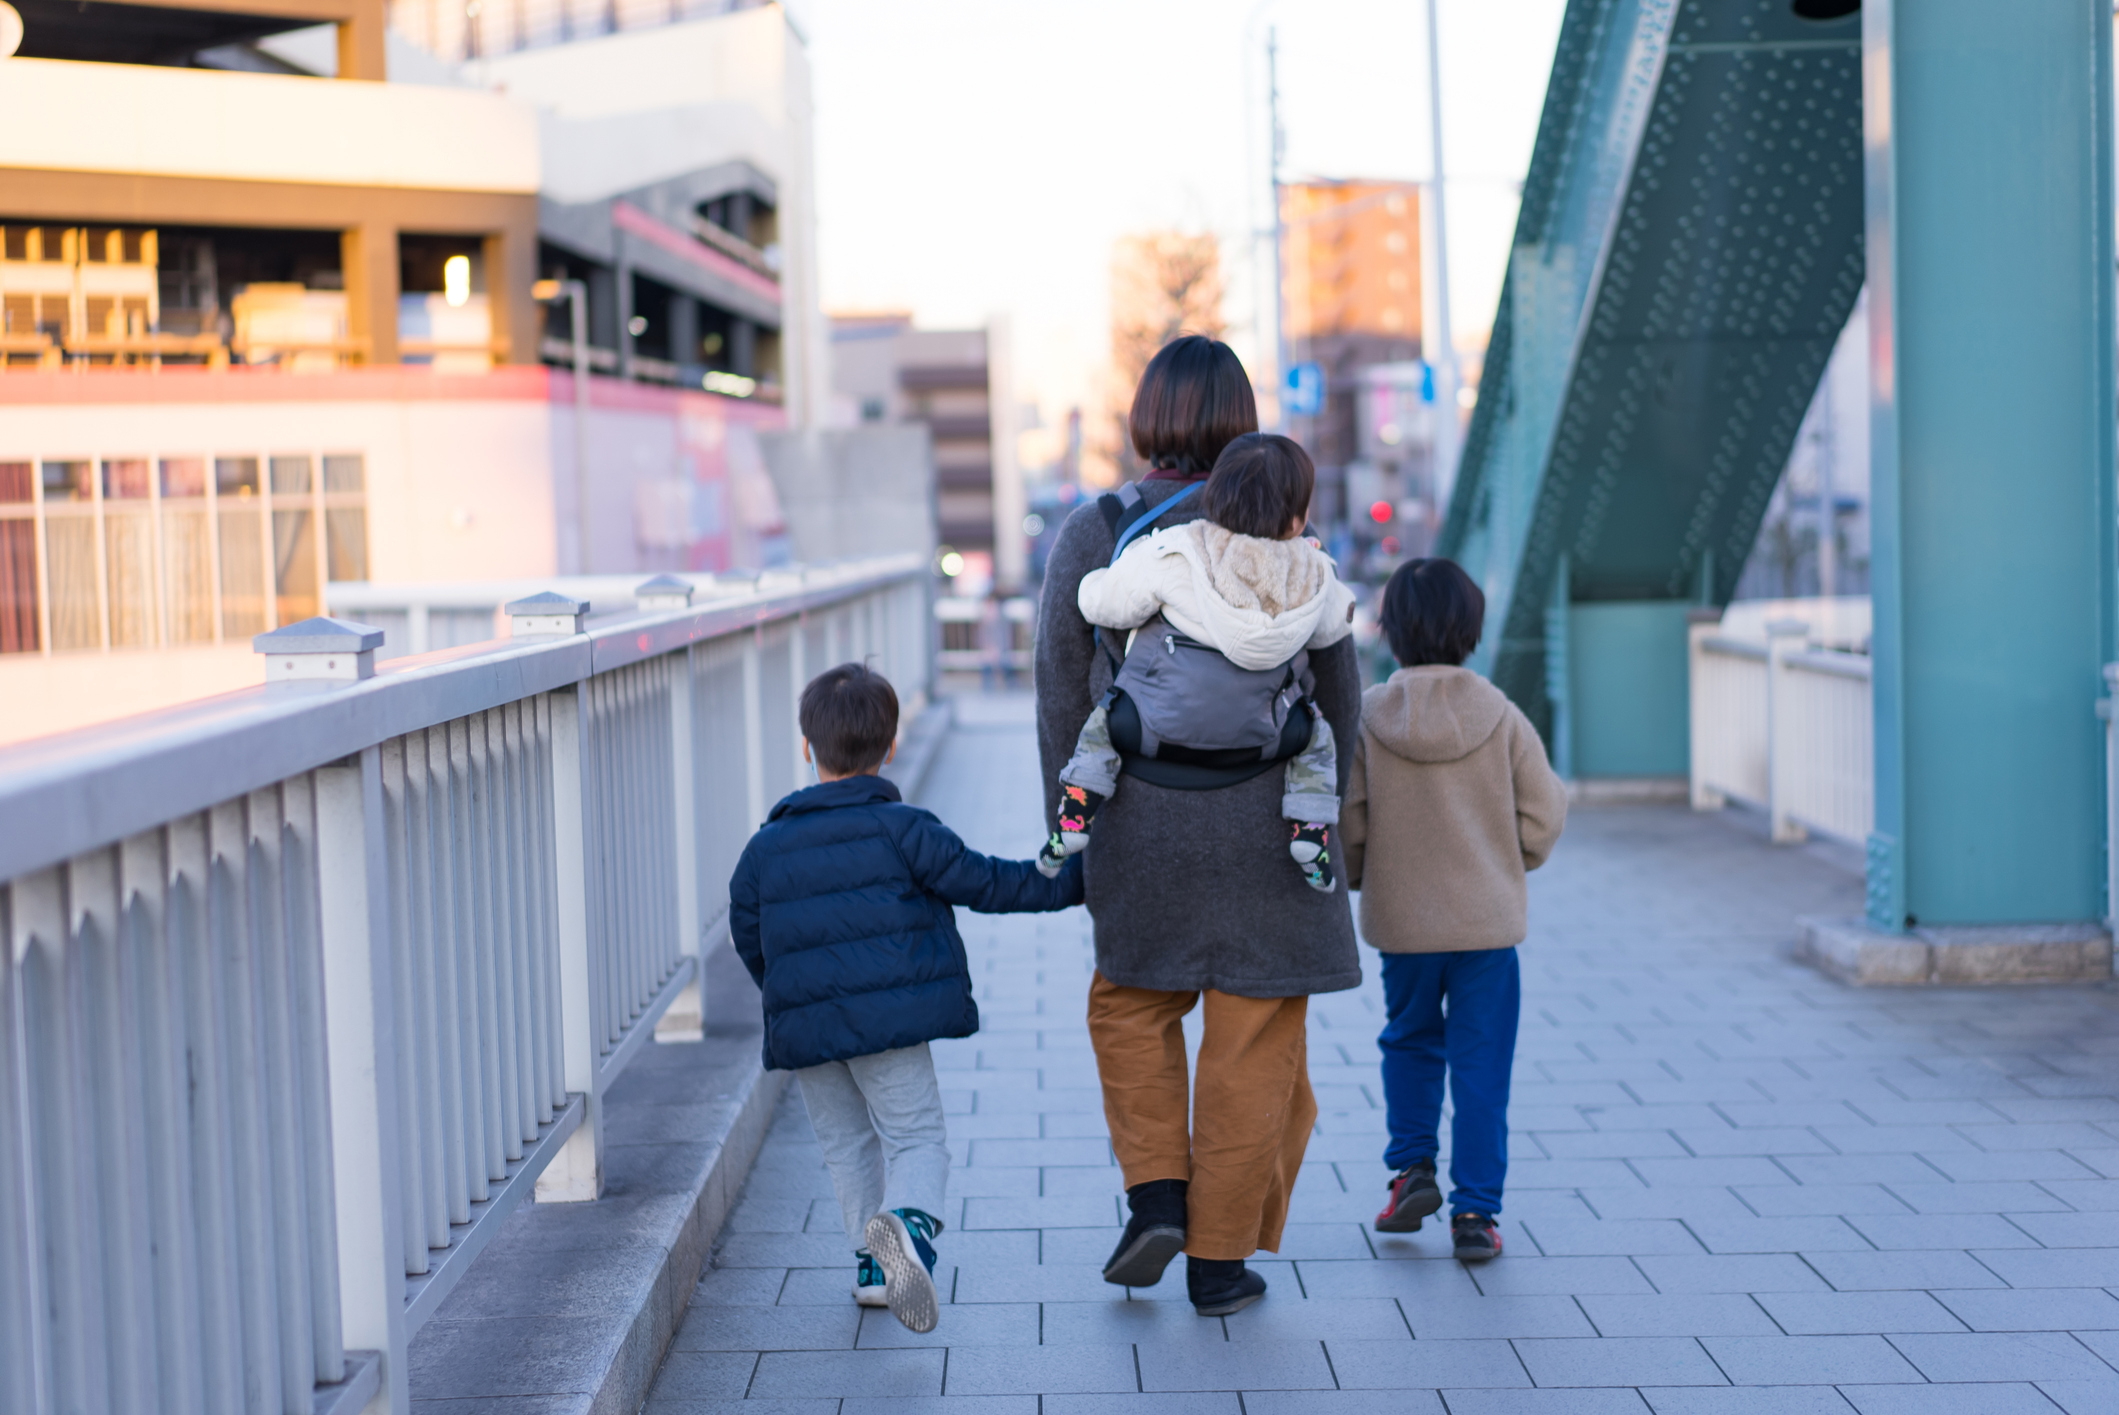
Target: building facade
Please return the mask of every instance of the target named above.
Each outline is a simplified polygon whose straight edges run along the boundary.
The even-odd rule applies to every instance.
[[[458,62],[390,29],[382,0],[223,0],[81,6],[27,0],[21,48],[0,61],[0,697],[19,704],[42,701],[82,700],[61,727],[255,680],[249,636],[329,608],[331,581],[724,568],[784,557],[784,522],[758,437],[815,416],[827,375],[811,238],[807,54],[781,8],[758,6],[611,34],[580,26],[572,43]],[[541,305],[532,287],[554,277],[588,288],[590,376],[577,389],[567,301]],[[88,661],[147,649],[164,656],[157,668]]]

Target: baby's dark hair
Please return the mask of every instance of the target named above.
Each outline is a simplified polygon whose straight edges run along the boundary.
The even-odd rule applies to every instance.
[[[1268,539],[1287,539],[1307,516],[1315,485],[1315,469],[1310,457],[1294,440],[1277,434],[1247,433],[1231,440],[1217,458],[1201,495],[1201,513],[1206,519],[1234,533]]]
[[[813,759],[820,770],[839,776],[867,773],[883,765],[895,740],[899,716],[898,697],[887,679],[862,664],[849,662],[827,670],[806,684],[800,698],[798,716],[801,733],[808,740]]]
[[[1482,633],[1485,604],[1482,590],[1458,564],[1442,557],[1410,560],[1396,569],[1383,591],[1379,619],[1395,658],[1404,667],[1441,664],[1460,667],[1477,646]]]

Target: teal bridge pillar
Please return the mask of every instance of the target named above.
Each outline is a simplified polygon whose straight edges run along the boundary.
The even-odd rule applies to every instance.
[[[1879,930],[2091,921],[2105,916],[2102,729],[2093,712],[2113,638],[2114,472],[2112,13],[2106,0],[1867,0],[1862,9],[1866,248],[1871,338],[1876,823],[1867,856],[1868,923]]]

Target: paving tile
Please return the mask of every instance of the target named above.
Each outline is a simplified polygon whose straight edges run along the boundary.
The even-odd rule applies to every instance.
[[[1201,1392],[1185,1394],[1045,1394],[1040,1402],[1043,1415],[1242,1415],[1243,1406],[1237,1392]]]
[[[862,1349],[889,1349],[915,1347],[1023,1346],[1040,1344],[1040,1310],[1035,1304],[949,1304],[944,1306],[936,1330],[924,1334],[912,1332],[883,1309],[863,1309],[856,1345]]]
[[[2070,1150],[2080,1148],[2099,1148],[2109,1143],[2111,1136],[2093,1125],[2077,1122],[2053,1121],[2049,1122],[2026,1122],[2002,1125],[1965,1125],[1957,1127],[1959,1133],[1985,1151],[1992,1152]],[[2018,1106],[2032,1103],[2017,1101],[2000,1104]]]
[[[2093,1212],[2062,1215],[2032,1214],[2012,1216],[2013,1224],[2047,1248],[2119,1248],[2119,1212]],[[2007,1246],[1969,1239],[1963,1246],[1971,1247]]]
[[[2013,1288],[2107,1287],[2113,1285],[2115,1273],[2119,1273],[2119,1249],[2016,1250],[1976,1250],[1969,1254]],[[1929,1287],[1952,1287],[1960,1284],[1937,1282]],[[1963,1286],[1982,1286],[1969,1282]]]
[[[1635,1263],[1623,1257],[1564,1257],[1534,1258],[1504,1257],[1479,1267],[1465,1268],[1482,1293],[1492,1296],[1564,1295],[1649,1292],[1654,1290]],[[1696,1261],[1687,1257],[1673,1261]]]
[[[1294,1294],[1271,1293],[1269,1298],[1225,1319],[1228,1341],[1315,1341],[1327,1339],[1395,1339],[1410,1335],[1399,1302],[1388,1298],[1297,1299]],[[1476,1299],[1440,1305],[1451,1307],[1477,1307],[1495,1299]],[[1495,1331],[1481,1335],[1505,1336],[1514,1334]]]
[[[1379,1297],[1449,1301],[1476,1297],[1480,1291],[1467,1266],[1445,1256],[1427,1259],[1384,1262],[1372,1261],[1304,1261],[1296,1265],[1301,1287],[1311,1299]],[[1511,1270],[1552,1260],[1508,1258],[1501,1260]]]
[[[1638,1392],[1628,1389],[1592,1389],[1574,1388],[1549,1390],[1452,1389],[1441,1392],[1451,1415],[1642,1415],[1649,1409]]]
[[[1849,1386],[1844,1393],[1862,1415],[2053,1415],[2054,1406],[2032,1383],[1986,1383],[1943,1385],[1934,1384]]]
[[[1509,1342],[1492,1340],[1422,1340],[1414,1341],[1328,1341],[1325,1346],[1341,1389],[1465,1388],[1531,1386],[1531,1381]]]
[[[1245,1415],[1447,1415],[1439,1392],[1433,1391],[1245,1391],[1242,1398]]]
[[[1782,1330],[1749,1294],[1676,1293],[1645,1295],[1590,1295],[1576,1299],[1599,1334],[1606,1337],[1692,1337],[1730,1335],[1776,1335]]]
[[[1218,1319],[1202,1319],[1186,1304],[1180,1302],[1108,1299],[1100,1301],[1049,1301],[1041,1305],[1041,1342],[1047,1346],[1101,1345],[1111,1346],[1153,1341],[1163,1344],[1181,1341],[1224,1343],[1228,1339],[1224,1324]]]
[[[860,1310],[849,1300],[839,1307],[808,1307],[796,1309],[770,1305],[742,1306],[712,1303],[691,1307],[670,1344],[673,1351],[845,1350],[853,1348],[860,1325]]]
[[[2094,1170],[2057,1149],[1991,1153],[1923,1155],[1924,1159],[1950,1179],[1959,1182],[2060,1180],[2098,1178]]]
[[[2061,1212],[2066,1208],[2043,1186],[2026,1181],[2006,1182],[1960,1183],[1939,1181],[1916,1183],[1890,1183],[1888,1189],[1918,1212],[1935,1214]]]
[[[1696,1339],[1669,1337],[1605,1337],[1596,1339],[1518,1340],[1513,1345],[1538,1387],[1579,1386],[1722,1385],[1728,1382]]]
[[[1741,1187],[1733,1192],[1745,1204],[1764,1217],[1837,1216],[1843,1217],[1858,1214],[1907,1214],[1913,1210],[1891,1190],[1876,1184],[1805,1184],[1794,1186]]]
[[[1593,1159],[1681,1158],[1693,1153],[1667,1131],[1622,1129],[1609,1131],[1575,1132],[1548,1132],[1538,1135],[1538,1142],[1551,1159]]]
[[[2119,1374],[2075,1380],[2037,1382],[2038,1388],[2068,1415],[2108,1415],[2119,1408]]]
[[[1837,1125],[1816,1127],[1814,1133],[1835,1151],[1844,1154],[1900,1154],[1970,1152],[1978,1149],[1958,1131],[1939,1125]]]
[[[977,1197],[967,1200],[963,1229],[967,1231],[994,1229],[1008,1230],[1032,1228],[1121,1227],[1125,1218],[1115,1198],[1086,1196],[1058,1197]]]
[[[1630,1256],[1643,1254],[1700,1253],[1700,1244],[1684,1224],[1673,1220],[1539,1220],[1525,1224],[1546,1257],[1580,1256]]]
[[[663,1400],[741,1399],[748,1389],[759,1356],[753,1352],[716,1352],[672,1351],[665,1360],[650,1390],[648,1404]]]
[[[1725,1187],[1695,1186],[1653,1188],[1637,1187],[1617,1189],[1601,1188],[1581,1190],[1580,1199],[1600,1218],[1608,1220],[1645,1219],[1754,1218],[1754,1210],[1738,1197],[1738,1193]]]
[[[1637,1263],[1655,1290],[1664,1293],[1750,1293],[1829,1290],[1827,1282],[1798,1257],[1789,1255],[1709,1255],[1692,1257],[1679,1256],[1647,1257]]]
[[[749,1394],[757,1398],[812,1398],[860,1396],[912,1396],[941,1394],[945,1352],[938,1350],[897,1350],[887,1351],[779,1351],[762,1354]]]
[[[741,1305],[773,1305],[786,1281],[786,1270],[775,1268],[710,1269],[695,1287],[691,1302],[696,1303],[720,1302]]]
[[[1939,1382],[1990,1381],[2029,1381],[2087,1379],[2111,1373],[2111,1368],[2066,1332],[2019,1332],[2003,1334],[1985,1333],[1902,1335],[1892,1337],[1892,1343],[1929,1380]]]
[[[1598,1334],[1573,1298],[1562,1295],[1492,1295],[1451,1302],[1400,1302],[1416,1339],[1447,1339],[1589,1337]]]
[[[1803,1255],[1822,1277],[1838,1291],[1992,1287],[2004,1285],[2001,1280],[1966,1253],[1951,1251],[1907,1251],[1866,1253],[1828,1252]]]
[[[695,1401],[689,1400],[651,1401],[643,1408],[642,1415],[838,1415],[842,1402],[836,1398],[806,1399],[716,1400]],[[460,1415],[456,1412],[437,1405],[432,1412],[423,1411],[421,1415]],[[494,1411],[491,1415],[518,1415],[512,1410],[506,1412]],[[414,1401],[415,1407],[425,1407],[426,1402]]]
[[[1795,1253],[1803,1251],[1868,1250],[1871,1244],[1839,1217],[1815,1216],[1786,1216],[1739,1219],[1689,1219],[1686,1226],[1711,1253],[1723,1254]]]
[[[1927,1293],[1906,1291],[1762,1294],[1756,1299],[1785,1333],[1792,1335],[1875,1334],[1910,1332],[1960,1332],[1966,1325]]]
[[[1336,1389],[1332,1368],[1321,1340],[1232,1340],[1218,1345],[1190,1342],[1164,1345],[1143,1343],[1136,1347],[1142,1390],[1151,1392],[1217,1390]]]
[[[2119,1180],[2107,1179],[2089,1180],[2053,1180],[2041,1181],[2039,1186],[2065,1202],[2075,1210],[2083,1212],[2108,1212],[2119,1211]]]
[[[2109,1292],[2091,1287],[2021,1290],[1938,1291],[1932,1295],[1975,1332],[2062,1331],[2083,1332],[2119,1330],[2119,1300]]]
[[[1993,1214],[1922,1215],[1866,1215],[1850,1217],[1847,1222],[1879,1250],[1998,1248],[2039,1246],[2021,1227]],[[2079,1215],[2063,1215],[2063,1220],[2075,1220]]]
[[[1954,1177],[1944,1174],[1914,1154],[1877,1153],[1830,1156],[1790,1156],[1783,1163],[1785,1170],[1802,1184],[1886,1184],[1896,1189],[1900,1184],[1921,1184]]]
[[[1007,1166],[1086,1166],[1107,1165],[1111,1163],[1108,1141],[1084,1137],[1059,1139],[1009,1139],[975,1140],[971,1142],[970,1164],[975,1167],[989,1164]]]
[[[1853,1409],[1836,1389],[1830,1386],[1807,1385],[1803,1386],[1752,1386],[1732,1388],[1693,1387],[1645,1389],[1641,1392],[1656,1415],[1850,1415]]]
[[[1051,1394],[1132,1392],[1140,1389],[1132,1345],[1076,1345],[953,1349],[949,1352],[948,1391],[952,1394]]]
[[[1648,1185],[1655,1186],[1702,1185],[1730,1186],[1792,1183],[1788,1172],[1803,1162],[1816,1162],[1815,1157],[1797,1157],[1788,1160],[1789,1170],[1784,1170],[1770,1160],[1754,1157],[1668,1159],[1647,1159],[1631,1161],[1630,1165]]]
[[[1733,1385],[1833,1384],[1909,1382],[1919,1380],[1919,1373],[1881,1336],[1846,1336],[1719,1337],[1702,1339],[1704,1346]]]
[[[1798,1155],[1831,1154],[1836,1151],[1815,1133],[1807,1129],[1780,1127],[1725,1129],[1680,1129],[1673,1134],[1693,1154],[1703,1157]]]

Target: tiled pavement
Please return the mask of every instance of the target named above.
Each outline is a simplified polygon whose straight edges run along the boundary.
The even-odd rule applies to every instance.
[[[850,1303],[847,1247],[801,1104],[792,1091],[650,1398],[649,1415],[1092,1414],[1251,1415],[1822,1415],[2111,1415],[2119,1406],[2119,996],[2110,987],[1962,992],[1849,990],[1785,959],[1796,912],[1858,912],[1860,882],[1813,851],[1771,848],[1737,822],[1640,805],[1578,810],[1552,864],[1534,878],[1503,1259],[1474,1270],[1442,1255],[1446,1232],[1387,1239],[1366,1227],[1382,1196],[1377,983],[1312,1002],[1311,1065],[1321,1109],[1282,1253],[1257,1262],[1272,1284],[1264,1302],[1227,1320],[1199,1319],[1184,1301],[1181,1262],[1157,1289],[1121,1293],[1097,1276],[1118,1232],[1121,1204],[1081,1014],[1091,957],[1083,914],[995,920],[963,913],[986,1027],[976,1039],[938,1045],[957,1168],[944,1236],[941,1326],[925,1338]],[[1021,702],[969,701],[923,797],[978,848],[1024,856],[1035,846],[1036,755]]]

